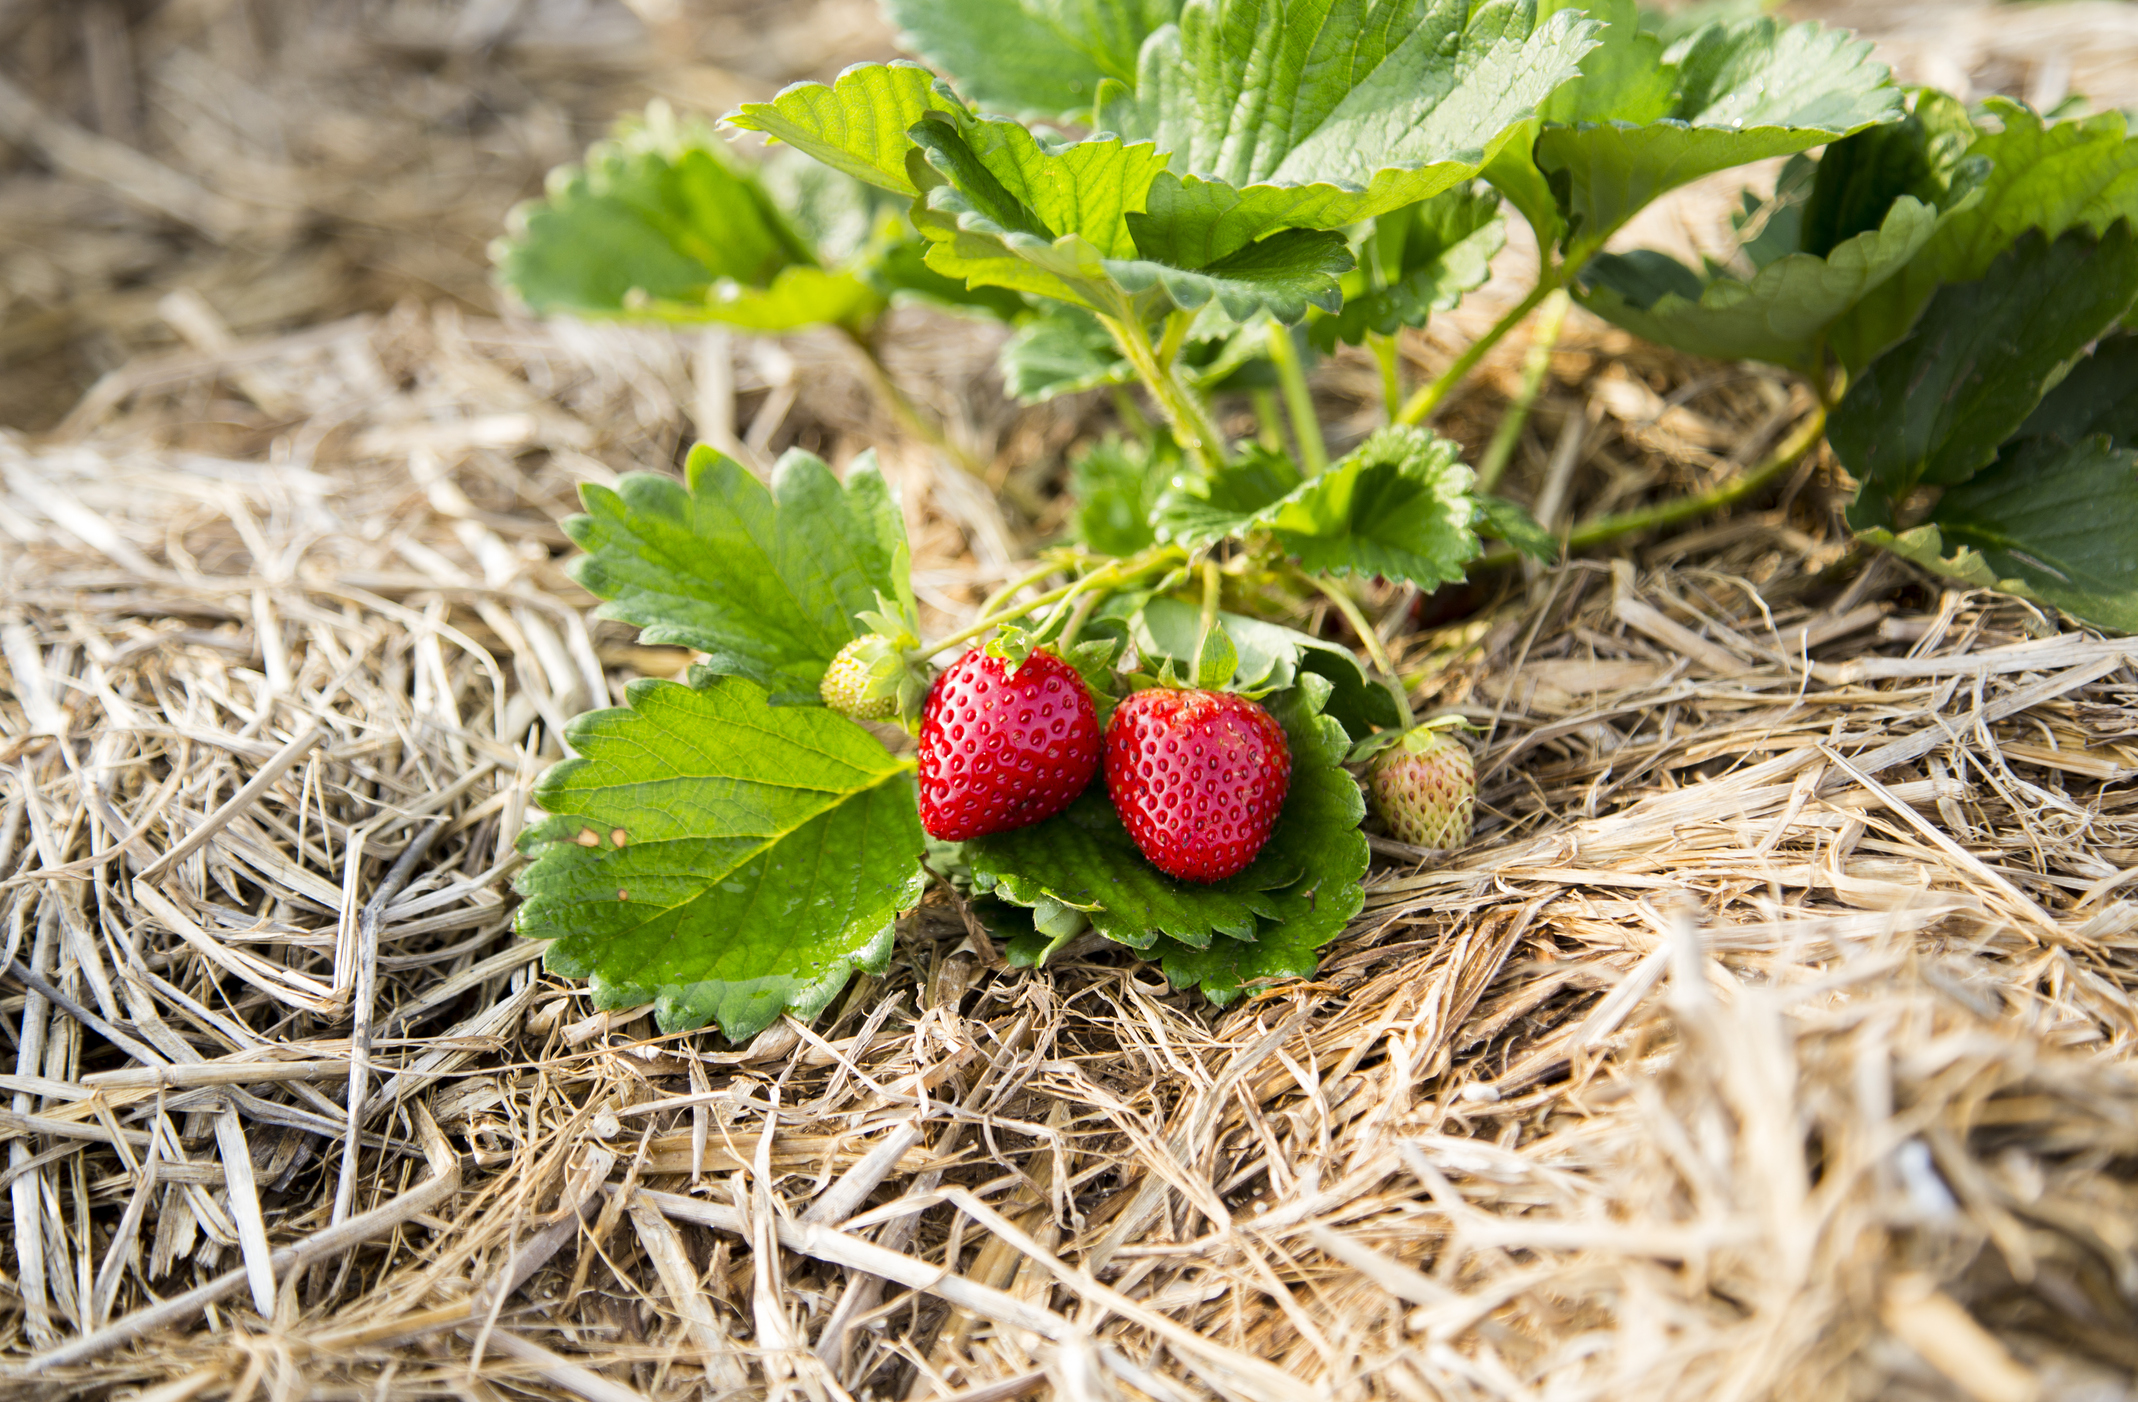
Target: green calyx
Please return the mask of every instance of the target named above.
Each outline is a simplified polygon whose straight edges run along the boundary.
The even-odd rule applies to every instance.
[[[1400,745],[1402,753],[1416,755],[1432,754],[1454,743],[1451,732],[1473,728],[1465,717],[1450,714],[1431,718],[1411,728],[1387,728],[1367,736],[1352,747],[1346,762],[1352,764],[1364,763]]]

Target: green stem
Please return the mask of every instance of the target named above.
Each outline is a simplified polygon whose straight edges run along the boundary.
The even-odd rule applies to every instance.
[[[1562,285],[1558,272],[1547,272],[1524,300],[1509,312],[1432,382],[1419,388],[1404,405],[1396,421],[1411,425],[1422,424],[1499,342]]]
[[[1189,313],[1177,310],[1168,315],[1163,340],[1157,349],[1156,356],[1160,366],[1170,372],[1178,357],[1194,319]]]
[[[1400,347],[1396,336],[1369,331],[1365,340],[1379,364],[1385,409],[1391,423],[1396,422],[1401,412],[1402,402],[1400,367]]]
[[[1125,560],[1117,560],[1099,570],[995,615],[983,617],[971,626],[910,654],[915,661],[924,660],[982,635],[1004,623],[1013,621],[1097,586],[1113,586],[1176,563],[1185,558],[1185,553],[1179,546],[1157,547]]]
[[[1198,636],[1191,664],[1191,672],[1196,685],[1200,685],[1205,648],[1217,621],[1221,596],[1221,577],[1217,561],[1205,557],[1202,567],[1204,585]]]
[[[1275,391],[1268,388],[1257,388],[1250,391],[1258,423],[1257,441],[1265,449],[1273,453],[1281,453],[1283,448],[1282,432],[1279,423],[1280,409]]]
[[[1476,472],[1476,491],[1481,494],[1492,492],[1506,469],[1550,369],[1551,357],[1563,329],[1572,300],[1562,287],[1544,300],[1525,360],[1522,377],[1516,398],[1503,416]]]
[[[1025,588],[1063,570],[1062,564],[1050,562],[1004,585],[982,603],[979,610],[979,617],[986,618],[993,616],[996,610]]]
[[[1223,439],[1209,420],[1206,411],[1166,365],[1162,365],[1144,327],[1134,318],[1100,317],[1137,373],[1156,398],[1181,447],[1208,474],[1213,475],[1224,463]]]
[[[1311,477],[1321,475],[1328,467],[1327,451],[1297,347],[1288,328],[1272,319],[1268,329],[1269,355],[1276,369],[1305,475]]]
[[[849,340],[858,350],[876,393],[901,428],[944,454],[967,474],[986,480],[985,468],[950,439],[940,424],[910,399],[893,381],[872,340],[852,327],[841,327]]]
[[[1397,675],[1396,668],[1377,632],[1356,601],[1339,582],[1295,568],[1293,574],[1326,596],[1360,638],[1375,666],[1379,679],[1394,699],[1402,730],[1412,729],[1414,718],[1406,689]]]
[[[1767,460],[1710,491],[1679,498],[1636,511],[1595,518],[1572,530],[1566,542],[1569,553],[1687,520],[1733,505],[1753,495],[1792,469],[1819,443],[1826,425],[1826,409],[1815,410]],[[1504,546],[1472,561],[1471,570],[1506,567],[1520,557],[1511,547]]]

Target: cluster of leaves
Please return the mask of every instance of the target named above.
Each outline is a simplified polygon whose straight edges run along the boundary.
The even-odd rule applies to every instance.
[[[1194,676],[1261,699],[1286,728],[1294,787],[1272,841],[1248,871],[1212,887],[1172,881],[1142,862],[1102,793],[1033,828],[947,848],[923,843],[908,762],[816,701],[824,666],[857,635],[915,630],[901,517],[877,473],[789,454],[766,486],[708,449],[692,454],[685,483],[641,475],[587,495],[578,575],[613,616],[706,657],[686,682],[635,684],[625,707],[580,719],[571,759],[540,786],[521,924],[608,1006],[653,999],[670,1029],[716,1021],[731,1037],[823,1006],[855,968],[877,969],[929,873],[955,881],[1024,961],[1090,928],[1226,1000],[1254,980],[1299,974],[1359,906],[1361,797],[1341,764],[1362,740],[1408,719],[1350,651],[1278,623],[1316,589],[1344,604],[1347,576],[1436,586],[1460,579],[1490,534],[1546,559],[1557,547],[1514,503],[1479,493],[1458,449],[1399,414],[1391,341],[1481,285],[1514,209],[1544,252],[1533,304],[1556,288],[1639,334],[1704,355],[1769,361],[1804,376],[1829,408],[1831,444],[1863,488],[1850,519],[1863,538],[1964,580],[2038,596],[2093,621],[2138,628],[2138,337],[2119,331],[2138,293],[2138,150],[2118,117],[2064,120],[1896,88],[1860,42],[1724,4],[1666,26],[1645,25],[1632,0],[884,0],[920,63],[867,64],[742,107],[727,122],[775,141],[763,164],[744,163],[707,128],[656,111],[558,174],[497,248],[503,278],[536,309],[782,330],[835,325],[863,345],[892,300],[913,295],[1011,323],[1002,374],[1023,398],[1136,382],[1160,409],[1163,427],[1089,447],[1074,467],[1077,548],[1055,557],[1078,591],[1041,624],[1113,645],[1077,654],[1103,694],[1122,682],[1099,661]],[[1727,168],[1787,156],[1774,193],[1746,197],[1735,254],[1692,269],[1653,252],[1604,252],[1634,214],[1667,190]],[[1330,465],[1304,389],[1303,359],[1370,342],[1384,361],[1393,423]],[[1257,443],[1222,441],[1210,396],[1282,387],[1299,453],[1285,453],[1265,395]],[[1228,591],[1209,635],[1196,572],[1221,559]]]

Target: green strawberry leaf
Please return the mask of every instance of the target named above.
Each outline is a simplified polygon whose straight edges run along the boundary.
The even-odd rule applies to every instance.
[[[1657,60],[1675,70],[1668,110],[1624,118],[1606,112],[1546,122],[1533,147],[1536,166],[1565,192],[1560,202],[1571,264],[1582,265],[1636,212],[1670,189],[1730,167],[1811,149],[1900,116],[1902,97],[1883,66],[1870,62],[1870,45],[1813,23],[1790,25],[1767,17],[1746,23],[1709,25],[1673,46]],[[1613,85],[1604,107],[1641,90]]]
[[[1936,295],[1911,335],[1857,378],[1829,421],[1828,442],[1863,489],[1850,520],[1860,529],[1893,525],[1892,511],[1920,484],[1955,486],[1989,463],[2087,345],[2117,324],[2138,294],[2138,246],[2127,223],[2118,222],[2098,240],[2080,228],[2052,241],[2028,232],[1977,281],[1947,286]]]
[[[1355,735],[1398,723],[1394,702],[1387,690],[1369,679],[1354,653],[1339,644],[1268,621],[1222,611],[1218,616],[1237,652],[1237,663],[1223,689],[1256,695],[1293,691],[1303,675],[1320,676],[1332,689],[1321,711]],[[1168,660],[1185,672],[1191,662],[1200,624],[1200,608],[1183,600],[1163,597],[1148,599],[1130,620],[1129,635],[1148,669]]]
[[[1367,0],[1211,0],[1185,8],[1179,23],[1156,30],[1142,47],[1135,91],[1109,82],[1100,95],[1098,123],[1131,139],[1150,139],[1170,154],[1169,170],[1153,184],[1143,215],[1132,219],[1139,246],[1175,265],[1201,266],[1282,228],[1339,229],[1430,197],[1476,175],[1559,85],[1574,77],[1596,26],[1571,12],[1537,24],[1527,0],[1417,0],[1394,6]]]
[[[1100,934],[1132,948],[1205,948],[1221,937],[1252,940],[1270,938],[1271,922],[1283,927],[1281,939],[1319,944],[1334,936],[1364,900],[1358,885],[1369,856],[1358,826],[1364,811],[1359,789],[1340,764],[1349,744],[1342,726],[1321,714],[1330,686],[1318,676],[1308,676],[1268,705],[1285,729],[1294,765],[1289,794],[1269,841],[1246,872],[1212,885],[1181,881],[1158,872],[1138,852],[1099,782],[1064,813],[1037,825],[964,844],[976,888],[1038,912],[1061,906],[1084,914]]]
[[[2102,434],[2068,445],[2050,437],[2030,438],[2008,446],[1995,464],[1944,494],[1923,525],[1904,533],[1872,532],[1871,539],[1935,571],[1973,584],[2043,600],[2091,624],[2125,632],[2138,632],[2138,453]]]
[[[545,197],[516,207],[492,253],[505,283],[535,312],[682,323],[722,322],[758,331],[781,331],[822,324],[865,326],[883,310],[883,298],[853,274],[819,267],[815,228],[806,227],[810,206],[782,208],[757,174],[744,167],[703,122],[679,121],[658,103],[644,117],[620,124],[612,137],[591,147],[583,164],[560,167],[549,179]]]
[[[1311,324],[1312,342],[1326,354],[1339,342],[1357,346],[1369,331],[1388,336],[1403,327],[1423,327],[1432,312],[1453,309],[1465,294],[1482,286],[1490,277],[1490,263],[1505,244],[1505,223],[1499,212],[1500,196],[1486,188],[1465,184],[1409,207],[1380,216],[1365,243],[1361,267],[1343,277],[1344,306],[1336,316],[1316,318]]]
[[[1846,241],[1883,226],[1895,201],[1906,195],[1946,213],[1972,193],[1984,172],[1985,158],[1967,159],[1977,132],[1961,101],[1933,90],[1917,89],[1907,94],[1903,119],[1864,130],[1828,147],[1817,161],[1812,185],[1802,211],[1798,238],[1788,251],[1801,251],[1823,258]]]
[[[2138,334],[2122,332],[2103,337],[2089,356],[2077,364],[2046,397],[2021,428],[2019,438],[2050,437],[2072,446],[2091,436],[2105,434],[2122,443],[2138,444]]]
[[[604,603],[599,616],[637,625],[647,643],[680,645],[706,652],[713,671],[747,676],[771,692],[774,705],[815,704],[824,669],[842,646],[865,631],[855,617],[878,608],[878,600],[908,598],[906,543],[899,508],[869,455],[852,466],[843,487],[821,460],[795,450],[775,467],[770,491],[738,464],[701,443],[688,457],[685,483],[647,473],[627,473],[614,490],[589,484],[582,492],[586,513],[564,521],[565,532],[587,553],[572,565],[571,575]]]
[[[1011,114],[1052,118],[1082,108],[1087,118],[1102,79],[1134,80],[1138,51],[1149,32],[1177,18],[1182,0],[884,0],[885,13],[901,31],[901,43],[941,71],[977,102]]]
[[[1076,307],[1054,307],[1024,321],[1004,344],[997,357],[1006,392],[1025,403],[1033,404],[1099,387],[1130,383],[1134,378],[1133,366],[1121,355],[1114,339],[1094,317]]]
[[[1588,265],[1581,301],[1589,310],[1649,340],[1722,361],[1761,360],[1814,375],[1828,328],[1879,285],[1900,272],[1934,234],[1938,212],[1907,195],[1895,200],[1881,227],[1841,242],[1825,257],[1793,251],[1762,266],[1749,281],[1717,269],[1706,280],[1662,254],[1644,250],[1626,256],[1601,254]]]
[[[2026,230],[2039,230],[2052,238],[2077,227],[2099,235],[2118,218],[2138,219],[2138,141],[2129,136],[2125,115],[2113,112],[2082,120],[2049,123],[2017,103],[1994,97],[1985,106],[2000,127],[1975,136],[1965,150],[1965,189],[1979,191],[1963,209],[1959,204],[1909,266],[1867,298],[1836,327],[1831,341],[1850,369],[1857,372],[1908,332],[1940,286],[1980,280]],[[1935,126],[1948,151],[1959,126],[1949,115]]]
[[[1553,534],[1543,528],[1526,508],[1506,498],[1488,495],[1478,498],[1478,512],[1476,523],[1482,531],[1512,547],[1520,554],[1545,565],[1556,564],[1560,551],[1559,542]]]
[[[1464,566],[1478,555],[1471,470],[1461,462],[1459,446],[1421,428],[1394,426],[1382,429],[1325,473],[1301,483],[1276,500],[1256,501],[1253,481],[1230,469],[1217,480],[1187,480],[1160,500],[1160,533],[1194,548],[1224,537],[1266,532],[1311,571],[1406,580],[1428,588],[1462,579]]]
[[[1371,857],[1359,825],[1365,806],[1356,781],[1340,766],[1350,746],[1343,728],[1319,713],[1318,677],[1272,699],[1269,708],[1286,730],[1294,762],[1292,788],[1279,832],[1292,820],[1295,806],[1302,811],[1297,843],[1306,859],[1308,875],[1271,897],[1278,914],[1262,919],[1252,940],[1222,933],[1202,947],[1163,937],[1152,951],[1176,988],[1196,984],[1218,1006],[1228,1005],[1251,983],[1310,976],[1316,967],[1316,951],[1336,936],[1363,905],[1362,879]]]
[[[856,969],[880,973],[889,959],[896,916],[917,904],[924,890],[923,843],[911,773],[864,729],[827,711],[774,707],[755,682],[694,669],[689,684],[644,680],[630,684],[627,707],[581,715],[569,729],[576,757],[551,768],[536,787],[533,800],[547,815],[520,838],[533,863],[519,875],[518,929],[529,938],[553,940],[546,957],[550,970],[591,980],[596,1007],[612,1008],[652,1001],[664,1032],[716,1023],[731,1042],[745,1040],[786,1012],[808,1019],[823,1009]]]
[[[836,170],[908,198],[920,193],[908,174],[907,156],[915,147],[908,131],[929,112],[965,112],[962,102],[922,66],[901,60],[889,64],[860,64],[844,70],[830,86],[812,81],[789,85],[768,102],[746,103],[725,119],[728,125],[764,133],[791,145]]]
[[[1178,452],[1168,440],[1164,448],[1110,436],[1084,449],[1071,463],[1071,491],[1077,503],[1074,529],[1078,539],[1096,553],[1121,557],[1132,555],[1157,542],[1151,519],[1155,501],[1168,479],[1181,467]]]

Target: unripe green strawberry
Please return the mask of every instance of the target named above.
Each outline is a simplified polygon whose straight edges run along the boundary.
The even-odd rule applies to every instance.
[[[820,694],[827,708],[857,720],[878,721],[891,719],[898,711],[900,667],[895,648],[880,636],[871,635],[855,639],[838,652],[820,682]]]
[[[1473,759],[1467,748],[1439,727],[1423,726],[1411,730],[1372,760],[1367,781],[1375,807],[1391,833],[1399,841],[1422,848],[1449,849],[1465,845],[1471,836],[1477,784]]]

